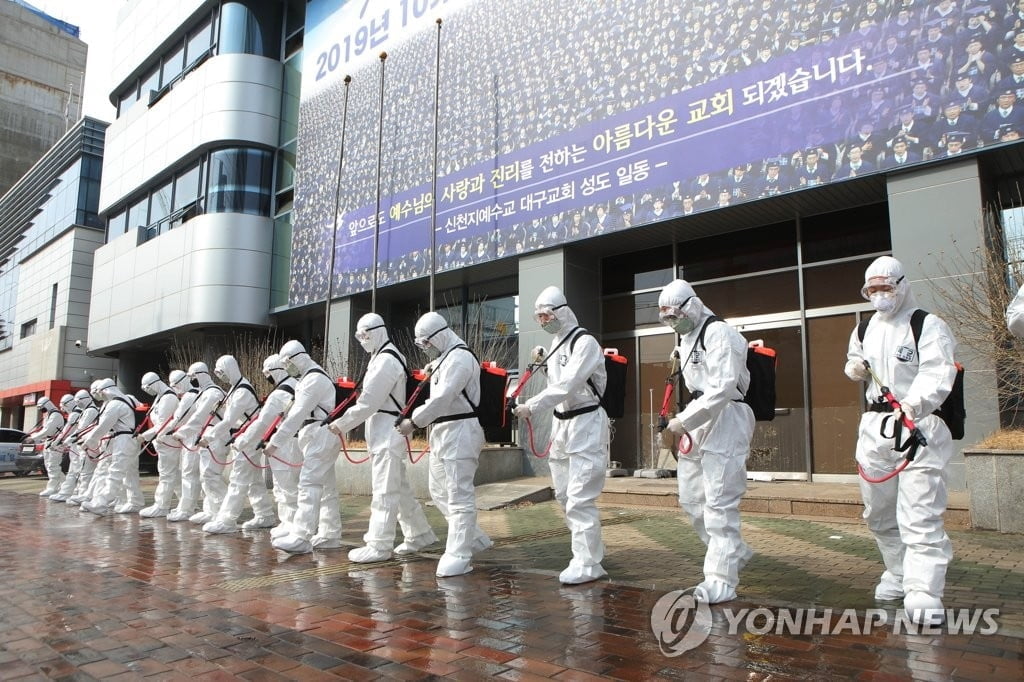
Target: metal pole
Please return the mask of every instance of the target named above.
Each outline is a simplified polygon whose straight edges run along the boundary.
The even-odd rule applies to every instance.
[[[387,52],[381,52],[380,57],[381,68],[380,73],[380,87],[379,112],[377,166],[376,183],[376,205],[374,217],[374,230],[372,276],[371,305],[371,312],[377,312],[378,253],[379,249],[380,224],[381,182],[382,148],[384,107],[384,79],[385,63],[387,56]]]
[[[347,122],[347,114],[349,87],[352,79],[350,75],[346,75],[344,79],[345,89],[344,93],[342,130],[339,148],[332,232],[327,291],[325,309],[324,352],[325,360],[330,341],[329,336],[331,309],[331,304],[333,296],[333,285],[336,254],[336,248],[338,225],[338,213],[340,198],[340,191],[344,154],[345,134]]]
[[[430,232],[430,260],[429,283],[429,311],[435,311],[435,269],[437,198],[437,178],[439,123],[439,93],[442,19],[436,19],[437,28],[437,37],[435,75],[434,129],[433,154],[432,193]]]

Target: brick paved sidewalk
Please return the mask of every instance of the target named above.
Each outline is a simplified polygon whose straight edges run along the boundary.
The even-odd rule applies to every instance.
[[[663,593],[698,583],[703,547],[677,513],[612,507],[603,509],[609,580],[575,588],[558,586],[557,573],[569,560],[569,538],[554,502],[481,513],[481,523],[495,540],[495,547],[480,555],[470,575],[440,580],[433,576],[439,545],[413,560],[363,565],[348,563],[345,549],[292,557],[273,550],[266,530],[227,536],[207,536],[193,525],[123,516],[100,518],[32,495],[42,484],[20,481],[0,487],[0,562],[6,578],[0,588],[0,679],[338,679],[422,679],[437,675],[460,679],[709,679],[950,678],[999,680],[1024,678],[1024,537],[974,531],[951,532],[956,557],[949,571],[946,608],[981,606],[1000,609],[997,634],[894,634],[891,626],[875,627],[870,635],[758,635],[748,630],[729,634],[729,622],[741,608],[806,607],[876,609],[870,593],[881,568],[873,541],[862,524],[744,516],[744,536],[758,553],[743,572],[737,602],[713,607],[708,639],[679,657],[664,657],[651,630],[650,613]],[[366,528],[368,498],[344,499],[344,539],[355,545]],[[444,528],[435,509],[427,512],[437,530]]]

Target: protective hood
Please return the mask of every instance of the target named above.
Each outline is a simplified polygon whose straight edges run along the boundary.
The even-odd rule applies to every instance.
[[[415,342],[417,347],[429,354],[432,350],[438,354],[442,354],[451,348],[463,342],[454,331],[450,329],[446,320],[438,313],[431,311],[421,316],[414,327]]]
[[[218,379],[229,387],[233,387],[241,378],[241,374],[237,360],[232,355],[222,355],[216,360],[214,372]]]
[[[54,404],[49,398],[43,397],[37,401],[36,405],[37,409],[42,411],[49,412],[57,411],[57,408]]]
[[[705,306],[689,283],[681,279],[676,279],[664,287],[659,296],[659,318],[663,323],[671,327],[681,334],[685,334],[700,326],[706,317],[713,315],[711,310]]]
[[[142,390],[150,395],[155,396],[160,395],[170,389],[160,378],[155,372],[148,372],[144,374],[140,383]]]
[[[904,310],[917,307],[916,300],[905,276],[904,270],[900,261],[890,256],[881,256],[871,263],[865,271],[865,282],[860,294],[867,300],[871,301],[880,317],[885,318],[897,317]],[[887,286],[892,287],[892,293],[883,297],[869,294],[868,289],[873,286]],[[890,299],[888,302],[878,299]]]
[[[365,351],[369,353],[373,353],[380,349],[389,340],[388,332],[382,317],[375,313],[369,313],[362,316],[359,320],[356,328],[355,337]]]
[[[188,376],[185,372],[176,369],[171,371],[168,378],[171,389],[176,393],[179,397],[185,393],[191,388]]]
[[[59,402],[61,410],[65,412],[69,412],[73,409],[74,405],[74,398],[72,394],[66,394],[61,397]]]
[[[88,407],[94,402],[88,390],[82,389],[75,393],[74,399],[78,407],[84,409]]]
[[[548,333],[553,333],[560,339],[570,331],[579,326],[578,320],[575,314],[569,306],[563,293],[557,286],[549,286],[540,293],[535,301],[535,319],[540,315],[544,314],[553,315],[557,323],[557,328],[553,331],[547,325],[542,325]]]
[[[208,366],[203,362],[195,362],[187,369],[187,374],[194,384],[201,390],[213,385],[213,380],[209,372]]]
[[[98,401],[105,401],[106,399],[105,390],[115,385],[115,382],[110,378],[105,378],[94,381],[90,388],[90,392],[93,398]]]
[[[275,387],[288,378],[289,374],[284,367],[278,354],[274,353],[266,358],[262,366],[262,371],[265,378]]]
[[[283,365],[289,372],[292,376],[301,377],[310,369],[316,365],[302,344],[296,340],[290,340],[284,344],[278,354]]]

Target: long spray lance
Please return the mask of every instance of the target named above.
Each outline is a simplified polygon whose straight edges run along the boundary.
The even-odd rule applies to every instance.
[[[668,412],[671,404],[671,400],[675,386],[675,380],[678,374],[679,355],[677,350],[672,352],[671,361],[670,372],[665,381],[665,386],[662,405],[659,415],[659,421],[657,429],[659,433],[665,430],[668,424]]]
[[[888,480],[897,475],[915,459],[918,449],[927,446],[926,438],[915,423],[903,412],[901,404],[892,392],[880,379],[870,366],[869,362],[865,360],[863,364],[878,387],[881,395],[881,402],[887,404],[895,411],[899,411],[901,415],[900,421],[894,426],[892,437],[895,441],[893,449],[897,452],[905,453],[903,462],[894,470],[879,478],[870,478],[858,463],[858,470],[862,478],[872,483],[880,483]],[[906,440],[901,444],[899,440],[901,428],[905,428],[909,431]]]

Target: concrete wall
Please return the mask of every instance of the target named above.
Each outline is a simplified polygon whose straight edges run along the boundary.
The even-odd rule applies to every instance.
[[[4,194],[67,130],[81,116],[81,90],[87,55],[86,44],[13,2],[0,2],[0,151],[0,195]]]
[[[267,325],[272,235],[272,220],[264,217],[225,213],[200,215],[171,231],[138,246],[136,232],[126,233],[96,251],[89,325],[89,348],[100,351],[152,335],[192,325],[214,324]]]
[[[941,314],[951,309],[951,304],[938,295],[937,288],[946,277],[968,278],[975,276],[964,271],[964,255],[983,246],[981,239],[982,194],[977,162],[972,158],[960,163],[941,165],[912,173],[889,177],[888,188],[893,255],[902,261],[920,307]],[[975,443],[998,428],[998,408],[993,367],[986,348],[971,348],[961,344],[957,348],[956,358],[966,366],[965,391],[968,416],[965,438],[953,444],[958,448],[947,470],[950,489],[966,489],[966,475],[962,449]],[[944,316],[955,329],[955,321],[947,312]]]

